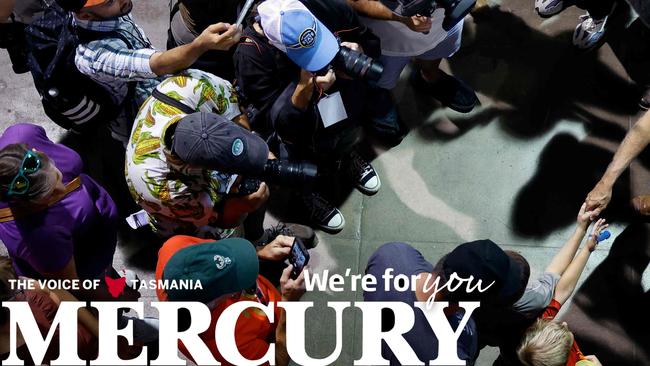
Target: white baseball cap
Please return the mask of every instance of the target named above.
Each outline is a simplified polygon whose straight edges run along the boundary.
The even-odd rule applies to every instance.
[[[298,0],[266,0],[259,5],[258,9],[261,25],[266,36],[274,46],[284,52],[295,63],[305,70],[313,72],[321,70],[331,62],[339,51],[339,44],[335,36]]]

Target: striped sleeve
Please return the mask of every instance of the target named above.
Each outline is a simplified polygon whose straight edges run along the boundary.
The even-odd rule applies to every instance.
[[[93,41],[86,44],[79,45],[76,52],[75,63],[80,72],[91,77],[100,76],[126,80],[143,80],[158,77],[152,70],[149,62],[151,57],[157,50],[150,48],[131,50],[120,39],[104,39],[106,40]]]

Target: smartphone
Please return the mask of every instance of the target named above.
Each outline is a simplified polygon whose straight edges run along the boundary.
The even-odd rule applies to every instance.
[[[291,251],[289,258],[289,263],[294,266],[290,278],[295,279],[298,277],[308,263],[310,258],[309,252],[303,243],[299,238],[295,238],[292,246]]]
[[[241,25],[253,4],[255,0],[247,0],[242,9],[235,24],[237,27]]]

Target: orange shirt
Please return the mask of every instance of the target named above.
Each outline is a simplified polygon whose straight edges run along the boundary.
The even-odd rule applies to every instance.
[[[580,350],[577,344],[574,339],[572,347],[569,353],[569,356],[567,360],[566,366],[574,366],[578,361],[586,359]],[[540,318],[547,319],[554,319],[559,312],[562,305],[557,301],[554,298],[544,311]]]
[[[238,319],[235,328],[235,340],[241,355],[252,360],[259,359],[267,352],[270,342],[274,340],[276,327],[275,323],[271,324],[265,314],[259,309],[250,308],[242,312]],[[223,359],[216,347],[215,333],[216,323],[222,312],[229,306],[240,301],[253,301],[265,304],[272,302],[276,303],[281,301],[281,295],[275,287],[264,277],[258,276],[256,294],[239,293],[219,303],[211,312],[211,323],[208,329],[200,336],[215,358],[223,365],[232,365]],[[176,236],[169,239],[160,250],[156,272],[156,280],[162,280],[163,270],[166,264],[175,252],[186,247],[213,241],[186,236]],[[168,301],[167,294],[162,289],[156,289],[159,301]],[[179,348],[186,357],[192,358],[183,344],[179,341]],[[280,309],[276,306],[274,310],[274,316],[276,323],[280,318]]]

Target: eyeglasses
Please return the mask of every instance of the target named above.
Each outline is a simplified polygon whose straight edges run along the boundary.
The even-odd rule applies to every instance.
[[[33,150],[28,150],[25,154],[18,171],[17,175],[13,179],[8,189],[7,196],[18,196],[23,195],[28,192],[30,186],[30,182],[26,175],[27,174],[35,174],[41,167],[41,161],[38,155]]]

